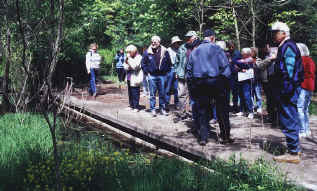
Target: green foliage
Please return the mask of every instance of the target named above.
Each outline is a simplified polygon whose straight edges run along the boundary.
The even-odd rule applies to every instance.
[[[98,50],[99,54],[102,56],[103,60],[100,66],[101,72],[101,74],[112,75],[115,73],[115,65],[114,58],[116,54],[117,50],[115,49],[100,49],[102,50]]]
[[[127,149],[120,149],[115,147],[109,142],[103,142],[109,140],[108,136],[101,136],[92,132],[80,132],[62,128],[58,137],[65,141],[59,141],[61,167],[62,185],[64,190],[179,190],[217,190],[221,191],[236,190],[252,191],[257,190],[295,191],[302,190],[285,181],[285,176],[279,173],[278,169],[272,164],[261,159],[252,163],[232,157],[229,161],[216,160],[200,164],[207,166],[211,171],[207,170],[196,165],[186,163],[173,158],[164,158],[151,153],[132,152]],[[55,165],[51,151],[52,147],[48,130],[42,117],[32,114],[6,114],[0,119],[5,122],[0,127],[0,139],[5,145],[1,145],[0,172],[0,190],[54,190],[55,181]],[[72,124],[71,129],[80,128]],[[76,136],[80,137],[79,141]]]
[[[1,122],[0,126],[0,185],[5,183],[9,185],[20,184],[22,185],[21,178],[21,169],[25,165],[30,161],[39,161],[44,159],[51,155],[52,145],[49,130],[45,121],[40,115],[37,115],[25,113],[21,113],[19,114],[5,114],[0,117]]]

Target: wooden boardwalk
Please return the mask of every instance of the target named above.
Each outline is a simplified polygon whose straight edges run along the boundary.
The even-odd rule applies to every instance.
[[[178,149],[206,159],[211,160],[217,157],[226,160],[233,155],[249,160],[254,160],[261,157],[272,162],[272,157],[277,153],[285,150],[285,139],[280,129],[271,127],[270,124],[263,123],[260,117],[253,119],[242,117],[230,116],[230,122],[232,127],[231,134],[235,141],[233,145],[222,145],[217,143],[216,136],[219,131],[218,125],[212,125],[209,142],[206,146],[200,146],[194,136],[186,132],[192,124],[190,119],[181,121],[176,123],[173,122],[175,115],[163,116],[159,115],[154,118],[147,111],[136,112],[126,109],[128,105],[128,101],[125,89],[121,90],[116,87],[112,84],[103,84],[99,86],[99,96],[95,99],[87,96],[85,92],[78,91],[73,94],[68,101],[69,104],[82,108],[86,111],[104,119],[112,120],[121,125],[129,128],[130,130],[159,141]],[[304,155],[300,164],[278,164],[283,171],[287,172],[290,179],[311,189],[317,190],[317,117],[312,115],[311,120],[312,137],[306,138],[301,141]],[[148,109],[148,98],[142,96],[141,103]]]

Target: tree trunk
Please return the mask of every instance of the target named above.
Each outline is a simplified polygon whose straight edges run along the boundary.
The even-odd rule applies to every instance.
[[[231,5],[232,7],[232,14],[234,18],[235,31],[237,43],[236,42],[239,51],[240,49],[241,51],[241,47],[239,33],[240,33],[239,30],[237,18],[235,8],[234,9],[233,5]]]
[[[3,88],[2,86],[3,92],[3,103],[5,111],[9,111],[11,105],[9,99],[9,83],[10,79],[9,75],[10,69],[11,48],[11,31],[9,27],[7,27],[6,38],[6,47],[4,51],[5,62],[5,66],[3,82]],[[6,21],[6,18],[5,19]]]
[[[199,8],[200,6],[200,16],[199,31],[201,35],[203,31],[204,21],[204,0],[201,0],[200,3]]]
[[[256,47],[256,17],[254,7],[254,0],[250,0],[250,5],[252,16],[252,43],[253,47]]]

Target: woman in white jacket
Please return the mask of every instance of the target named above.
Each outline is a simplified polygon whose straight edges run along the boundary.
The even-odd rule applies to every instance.
[[[140,95],[140,86],[143,80],[143,73],[141,68],[141,64],[142,56],[138,53],[137,48],[137,47],[133,45],[129,45],[126,49],[127,55],[126,59],[123,65],[127,75],[126,74],[126,79],[128,87],[129,105],[130,109],[134,111],[139,111],[140,109],[139,103]]]
[[[87,72],[90,78],[90,86],[88,91],[92,96],[96,97],[97,92],[96,87],[96,79],[98,75],[98,72],[100,67],[101,57],[97,52],[98,45],[96,43],[92,43],[91,45],[90,43],[90,48],[86,55],[86,66]]]

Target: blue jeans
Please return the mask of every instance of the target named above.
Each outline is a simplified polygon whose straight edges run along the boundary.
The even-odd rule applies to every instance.
[[[143,94],[148,95],[149,95],[149,88],[148,75],[147,77],[144,73],[143,84],[142,83],[143,88]]]
[[[241,110],[246,112],[251,113],[253,112],[253,105],[251,97],[251,82],[250,80],[246,80],[241,83],[239,91],[241,100],[240,104]]]
[[[96,93],[96,78],[97,70],[93,68],[91,68],[90,71],[90,86],[88,90],[91,95],[95,93]]]
[[[128,87],[128,91],[129,103],[130,107],[134,109],[140,109],[139,105],[140,95],[140,87],[132,87],[130,84],[130,80],[128,80],[127,83]]]
[[[256,104],[256,108],[262,108],[262,95],[261,90],[262,92],[262,86],[260,81],[256,80],[257,81],[254,81],[253,89],[254,91],[255,99],[253,103],[254,103],[255,106]]]
[[[149,75],[148,78],[149,82],[150,96],[150,109],[153,110],[155,109],[156,101],[156,94],[158,91],[159,99],[159,109],[165,109],[165,76],[162,75],[156,76]]]
[[[167,73],[166,78],[165,84],[166,100],[166,104],[170,104],[171,91],[174,95],[174,103],[175,105],[179,103],[178,94],[178,80],[176,78],[176,74],[174,70],[175,69],[171,69],[171,71]]]
[[[299,132],[300,128],[300,123],[298,115],[297,106],[298,97],[300,92],[300,88],[299,88],[290,96],[281,96],[279,100],[279,118],[281,127],[283,132],[286,137],[287,146],[289,151],[295,153],[300,152]]]
[[[309,107],[311,99],[313,92],[305,89],[301,88],[297,104],[298,114],[300,122],[300,133],[306,133],[310,131],[309,124]]]

